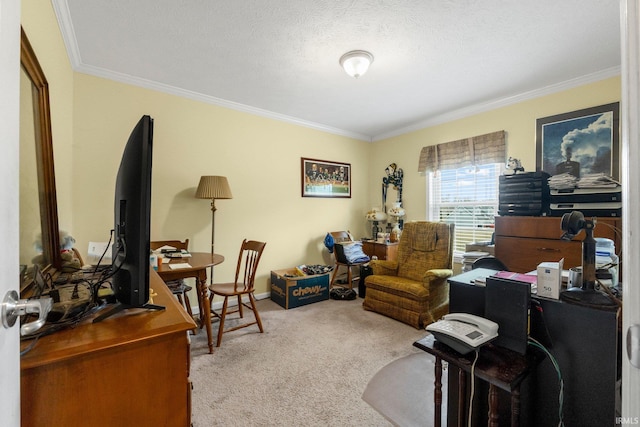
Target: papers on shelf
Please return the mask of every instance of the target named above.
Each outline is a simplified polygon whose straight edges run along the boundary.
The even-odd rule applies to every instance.
[[[475,261],[480,258],[485,257],[490,255],[490,252],[478,251],[468,251],[463,254],[463,271],[468,271],[472,270],[472,266]]]
[[[507,271],[499,271],[491,275],[491,277],[496,277],[519,281],[526,282],[531,284],[531,292],[536,294],[537,290],[537,274],[531,274],[519,273]],[[481,286],[486,286],[486,282],[487,276],[479,277],[474,279],[474,284]]]
[[[181,252],[172,252],[164,253],[163,256],[167,258],[187,258],[191,257],[191,255],[188,251],[184,250],[179,251]]]
[[[598,173],[594,174],[588,174],[583,176],[579,181],[577,186],[580,188],[608,188],[620,186],[619,182],[614,180],[609,176],[602,173]]]
[[[174,264],[169,264],[169,267],[173,270],[189,268],[193,267],[188,263],[176,263]]]
[[[537,275],[523,273],[519,273],[507,271],[499,271],[493,274],[493,276],[496,277],[514,280],[516,280],[533,284],[537,284]]]
[[[620,183],[609,176],[602,173],[588,174],[583,175],[580,179],[577,178],[568,173],[564,173],[556,175],[549,178],[548,182],[550,189],[560,190],[564,190],[578,188],[614,188],[620,186]]]
[[[548,181],[549,187],[552,189],[569,189],[576,188],[578,180],[578,178],[568,173],[563,173],[561,174],[555,175],[549,178]]]

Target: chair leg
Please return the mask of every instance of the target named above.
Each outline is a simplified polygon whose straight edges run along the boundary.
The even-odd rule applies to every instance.
[[[249,301],[251,305],[257,324],[261,333],[263,333],[264,332],[260,316],[259,315],[256,305],[256,301],[253,294],[249,292],[248,297],[249,295]]]
[[[225,295],[222,310],[219,317],[220,317],[219,328],[217,339],[216,347],[220,347],[221,342],[223,333],[224,333],[224,325],[226,314],[228,303],[228,297],[226,296]]]
[[[186,309],[190,317],[193,318],[192,310],[191,307],[190,303],[189,298],[186,292],[185,291],[184,296]]]
[[[241,297],[241,295],[238,295],[237,298],[238,309],[239,313],[239,317],[241,318],[245,317],[243,315],[243,307]]]
[[[347,276],[348,278],[349,288],[351,289],[353,288],[352,275],[352,271],[351,266],[347,266],[348,272]]]
[[[336,279],[339,268],[339,266],[340,265],[336,264],[331,278],[330,287],[331,289],[334,285],[335,279]]]

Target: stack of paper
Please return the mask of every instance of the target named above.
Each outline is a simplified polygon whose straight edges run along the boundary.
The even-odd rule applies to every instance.
[[[602,173],[596,174],[589,174],[582,177],[579,181],[577,185],[580,188],[614,188],[621,185],[620,183],[614,180],[609,176]]]
[[[578,180],[576,177],[568,173],[561,174],[555,175],[549,178],[548,182],[550,189],[558,189],[556,190],[565,189],[571,189],[576,188]]]
[[[485,257],[491,255],[487,252],[481,251],[471,251],[463,253],[463,270],[464,272],[472,270],[472,266],[475,261],[479,258]]]

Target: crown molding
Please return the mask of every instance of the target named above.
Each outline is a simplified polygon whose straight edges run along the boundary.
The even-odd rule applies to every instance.
[[[577,87],[602,80],[621,75],[621,66],[616,66],[601,71],[537,89],[519,94],[469,106],[422,120],[408,126],[396,129],[396,130],[374,136],[371,141],[379,141],[434,126],[446,123],[515,104]]]
[[[429,117],[400,128],[373,136],[337,128],[258,108],[210,96],[133,76],[83,64],[77,43],[70,14],[66,0],[52,0],[53,7],[58,21],[69,58],[74,71],[141,87],[255,115],[313,129],[324,132],[368,142],[379,141],[412,132],[429,127],[461,119],[503,107],[555,93],[616,76],[621,75],[621,67],[617,66],[594,73],[519,94],[468,106],[442,114]]]

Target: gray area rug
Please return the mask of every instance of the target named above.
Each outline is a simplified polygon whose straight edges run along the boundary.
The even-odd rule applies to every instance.
[[[407,401],[406,394],[414,396],[411,406],[432,407],[433,365],[428,355],[412,346],[413,342],[425,336],[425,332],[362,308],[362,298],[351,301],[326,301],[286,310],[269,300],[260,300],[258,304],[265,331],[264,335],[254,326],[225,334],[221,346],[211,355],[207,354],[206,333],[202,329],[191,339],[191,379],[193,383],[192,404],[192,420],[195,427],[218,426],[348,426],[431,425],[433,418],[428,415],[421,425],[419,421],[395,420],[396,405],[389,404],[399,397]],[[417,354],[413,363],[404,362],[390,363]],[[363,393],[370,382],[368,402],[363,401]],[[395,381],[384,380],[390,372]],[[216,320],[213,325],[214,335],[218,329]],[[391,363],[390,368],[380,370]],[[390,397],[386,402],[385,393]]]

